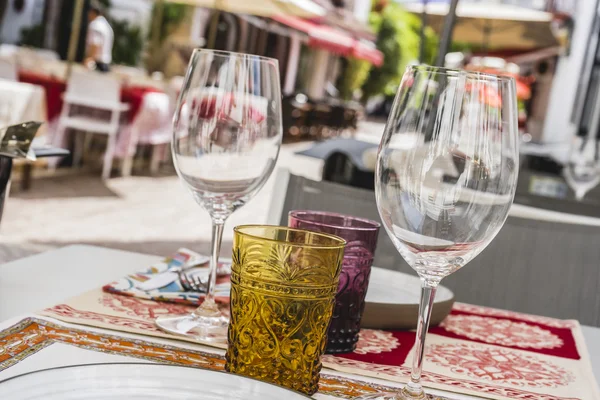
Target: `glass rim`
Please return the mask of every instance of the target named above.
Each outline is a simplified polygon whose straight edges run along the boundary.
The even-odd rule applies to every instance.
[[[376,231],[381,228],[381,224],[379,222],[365,218],[340,213],[323,211],[303,210],[292,210],[287,215],[307,223],[313,224],[317,226],[358,231]],[[314,215],[331,216],[358,221],[359,221],[372,226],[367,227],[343,226],[324,222],[309,220],[301,217],[297,214],[304,215]]]
[[[442,67],[433,66],[427,65],[410,65],[406,67],[407,70],[416,71],[422,71],[436,73],[444,75],[453,76],[457,76],[464,75],[472,79],[483,79],[487,80],[500,81],[515,82],[515,78],[509,75],[503,75],[477,71],[473,71],[461,69]]]
[[[222,57],[230,57],[234,56],[246,59],[258,58],[261,61],[266,61],[278,63],[278,59],[264,56],[238,52],[229,51],[221,50],[217,50],[202,48],[196,48],[193,50],[192,59],[195,55],[205,53],[210,53]]]
[[[251,224],[244,225],[239,225],[233,228],[235,234],[273,243],[277,243],[295,247],[304,247],[314,249],[344,249],[347,243],[346,240],[338,236],[331,234],[311,231],[309,230],[292,228],[283,226],[273,225]],[[283,231],[307,233],[329,239],[339,243],[330,245],[324,244],[298,243],[276,239],[266,237],[244,231],[246,229],[251,229],[254,228],[271,228],[276,230]]]

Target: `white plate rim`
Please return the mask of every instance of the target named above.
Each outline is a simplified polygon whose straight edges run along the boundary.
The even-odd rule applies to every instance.
[[[437,289],[436,297],[434,301],[434,304],[454,301],[455,297],[453,291],[443,285],[439,285]],[[365,298],[365,303],[381,306],[419,306],[419,299],[414,303],[381,302],[371,301],[368,300],[368,289]],[[380,273],[393,274],[399,274],[411,279],[419,280],[420,278],[416,276],[399,271],[373,266],[372,265],[371,275],[370,279],[372,279],[372,274],[374,270],[380,271]],[[441,294],[444,297],[437,297]]]
[[[221,371],[204,368],[182,365],[162,363],[125,362],[108,362],[106,363],[91,363],[60,366],[49,368],[26,372],[22,374],[16,375],[0,381],[0,386],[8,382],[17,380],[24,377],[38,374],[50,371],[63,370],[92,367],[107,366],[122,366],[127,365],[141,367],[170,367],[181,368],[211,373],[230,375],[243,380],[247,380],[262,385],[270,386],[284,391],[297,396],[299,398],[312,399],[312,398],[303,393],[295,391],[290,389],[273,383],[261,381],[257,379],[237,374],[230,373],[226,371]]]

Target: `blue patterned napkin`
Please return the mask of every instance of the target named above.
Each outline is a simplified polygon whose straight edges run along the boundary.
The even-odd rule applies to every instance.
[[[142,271],[124,277],[103,287],[106,292],[152,300],[185,303],[195,305],[199,304],[205,295],[200,293],[185,292],[181,286],[176,272],[183,266],[198,263],[202,265],[186,270],[186,274],[199,277],[203,280],[208,277],[208,265],[209,257],[184,248],[181,248],[174,254]],[[229,302],[231,261],[221,259],[217,272],[217,284],[215,288],[215,299],[219,302]]]

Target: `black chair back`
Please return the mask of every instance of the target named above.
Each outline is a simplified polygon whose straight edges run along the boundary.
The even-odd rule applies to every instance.
[[[600,226],[555,222],[531,218],[509,217],[499,234],[485,250],[466,266],[443,280],[442,284],[453,290],[457,301],[558,318],[577,319],[583,324],[600,327]],[[381,221],[376,204],[374,192],[325,181],[318,182],[289,174],[286,196],[281,208],[280,223],[287,226],[287,212],[297,209],[307,209],[338,212]],[[388,235],[384,231],[379,236],[374,266],[415,274],[399,254]]]
[[[0,221],[1,223],[5,202],[8,195],[9,185],[13,162],[12,158],[4,156],[0,156]]]

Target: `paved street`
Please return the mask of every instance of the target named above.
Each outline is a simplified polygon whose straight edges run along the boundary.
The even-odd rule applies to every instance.
[[[209,249],[210,237],[210,220],[207,214],[198,206],[170,168],[165,166],[163,175],[158,177],[136,176],[125,178],[115,178],[103,183],[98,172],[34,180],[32,190],[20,193],[15,185],[6,206],[0,229],[0,263],[50,249],[74,243],[84,243],[166,256],[182,246],[205,252]],[[265,223],[271,198],[276,191],[273,176],[256,197],[232,216],[227,224],[224,237],[223,254],[229,253],[233,226],[243,223]],[[293,154],[309,147],[311,142],[283,146],[277,167],[290,169],[293,173],[320,180],[322,164],[319,160]],[[364,123],[357,138],[364,140],[378,141],[383,127],[381,123]]]

